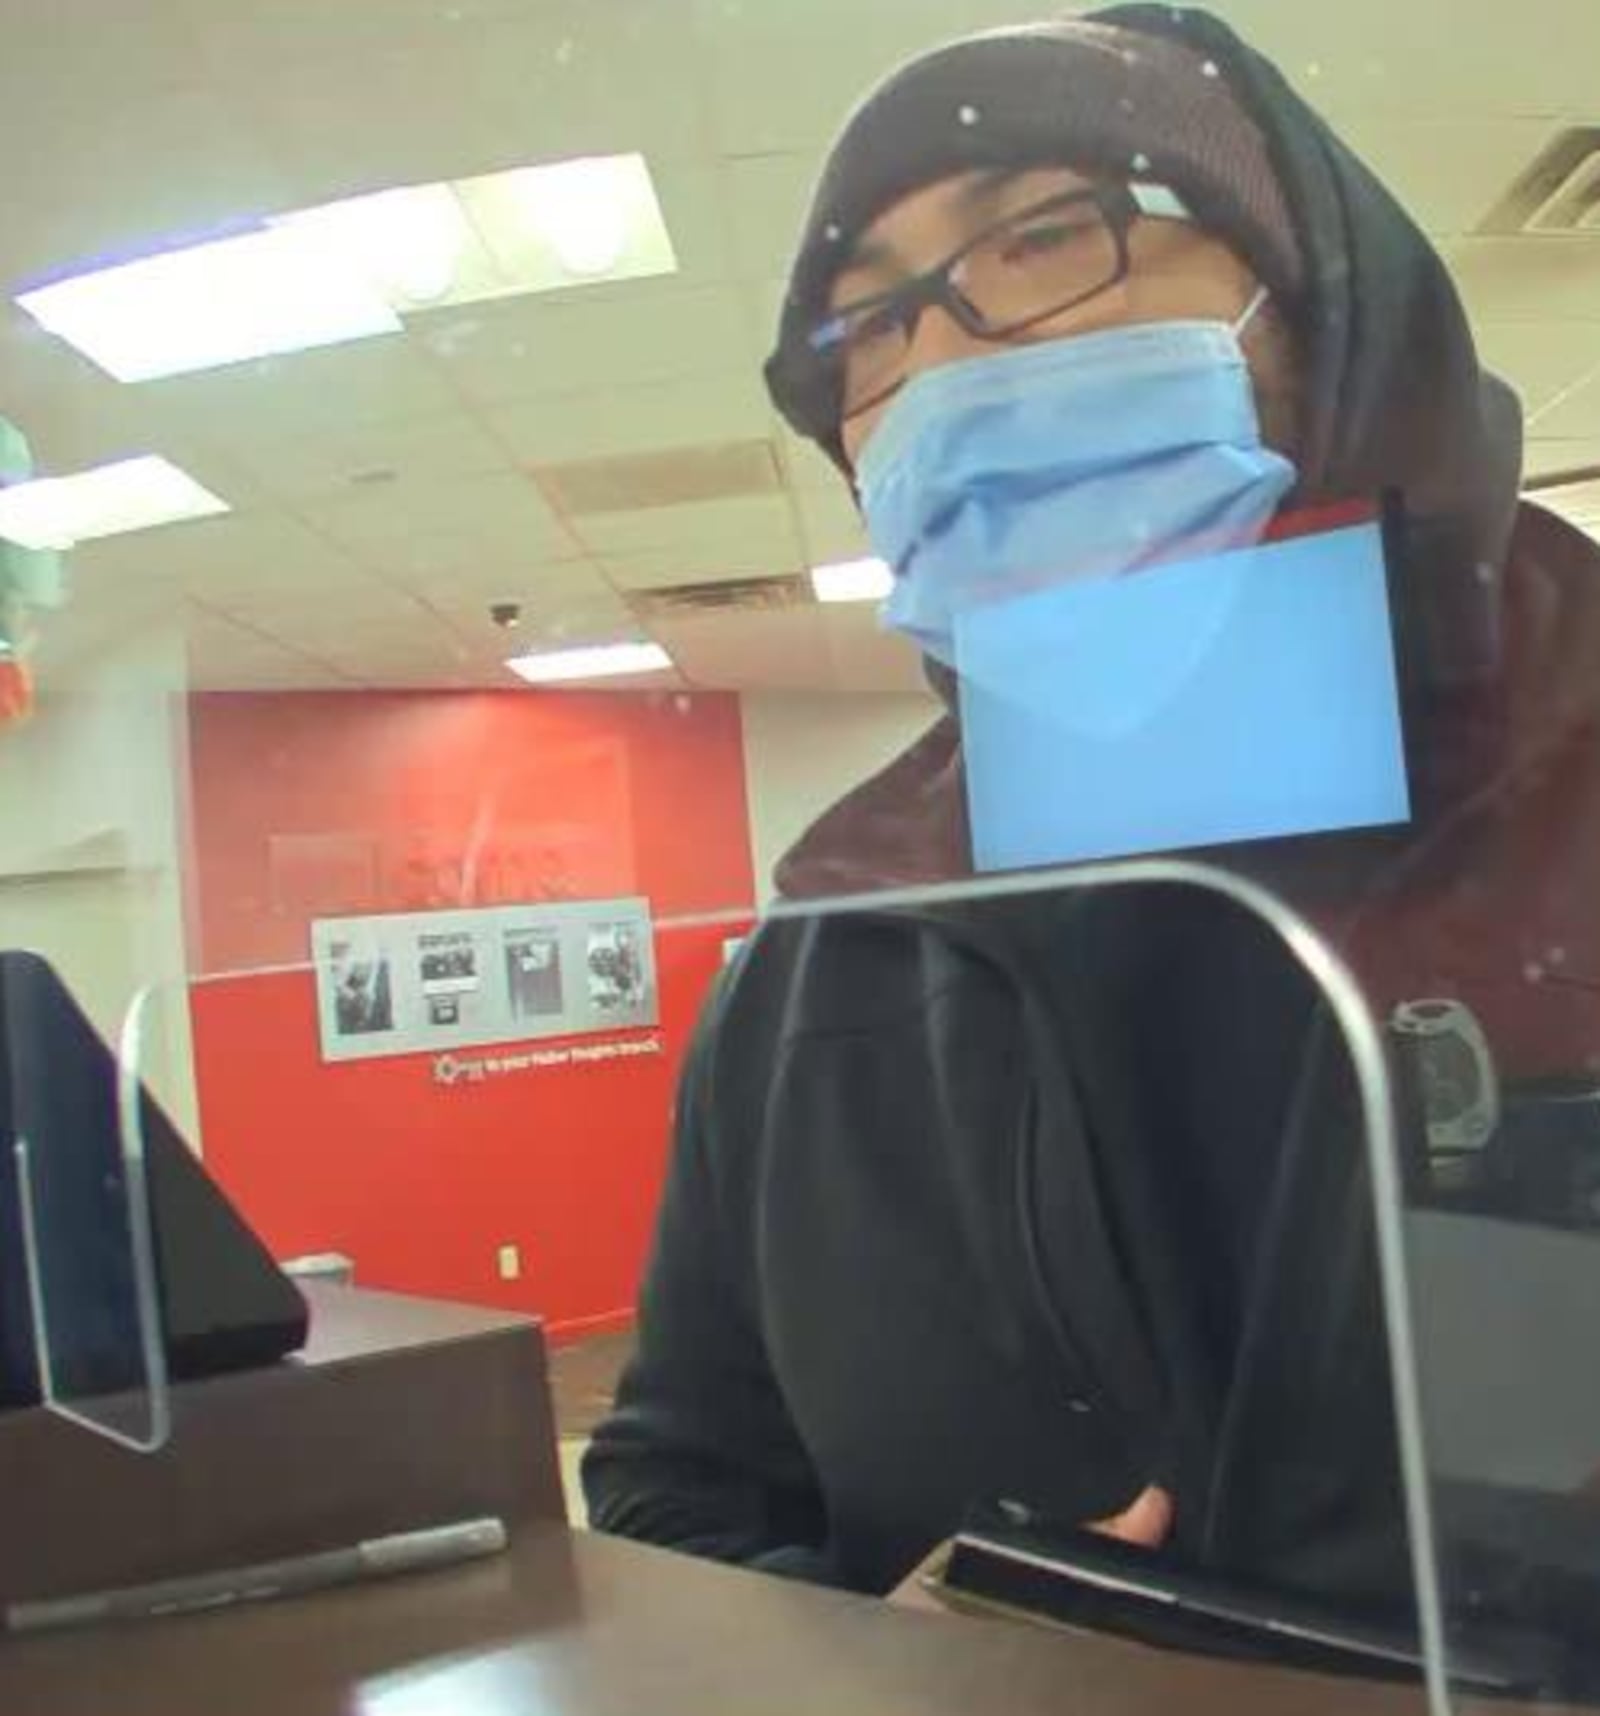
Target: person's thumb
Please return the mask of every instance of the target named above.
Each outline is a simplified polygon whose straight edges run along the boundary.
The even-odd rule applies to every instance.
[[[1171,1495],[1161,1487],[1152,1485],[1146,1487],[1130,1506],[1115,1516],[1089,1524],[1089,1529],[1120,1540],[1149,1548],[1156,1548],[1163,1544],[1171,1532],[1174,1518],[1174,1505]]]

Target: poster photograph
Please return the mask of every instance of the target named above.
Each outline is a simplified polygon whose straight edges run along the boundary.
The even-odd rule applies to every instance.
[[[546,926],[512,930],[503,933],[508,990],[512,1015],[519,1020],[559,1018],[565,1011],[560,933],[556,928]]]
[[[417,938],[418,966],[421,992],[424,999],[427,1024],[432,1027],[457,1026],[483,1020],[478,950],[475,936],[470,931],[456,931],[422,934]]]
[[[369,1036],[394,1030],[393,989],[389,960],[374,941],[337,940],[332,942],[326,971],[335,1033],[341,1038]]]
[[[567,902],[315,920],[312,932],[322,1054],[329,1061],[429,1052],[520,1040],[649,1027],[659,1022],[652,921],[648,900],[631,898],[596,902]]]
[[[590,925],[587,938],[587,977],[591,1006],[614,1023],[635,1022],[634,1016],[645,1001],[644,966],[637,923],[625,921]]]

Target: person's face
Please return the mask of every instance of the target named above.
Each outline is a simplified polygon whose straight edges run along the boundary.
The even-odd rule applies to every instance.
[[[1120,326],[1178,319],[1237,321],[1260,285],[1248,266],[1226,245],[1187,220],[1136,218],[1128,236],[1129,269],[1125,279],[1087,302],[1031,326],[1005,344],[1037,343]],[[888,289],[937,265],[994,222],[1088,181],[1069,169],[1053,167],[1020,172],[997,181],[991,175],[966,173],[940,180],[893,203],[862,235],[833,284],[829,308],[835,310]],[[1292,351],[1286,328],[1269,300],[1260,309],[1241,338],[1254,382],[1265,437],[1278,451],[1293,452],[1295,409]],[[937,305],[922,313],[906,356],[905,379],[944,364],[1001,350],[997,343],[969,333]],[[842,440],[852,465],[893,400],[893,394],[843,423]]]

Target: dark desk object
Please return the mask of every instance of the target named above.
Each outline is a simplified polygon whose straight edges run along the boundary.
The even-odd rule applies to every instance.
[[[174,1440],[156,1455],[137,1456],[36,1408],[0,1414],[0,1603],[44,1599],[350,1545],[358,1540],[485,1516],[500,1517],[512,1531],[532,1520],[565,1520],[541,1327],[524,1316],[336,1286],[306,1284],[312,1324],[305,1352],[274,1365],[174,1385]],[[0,1713],[17,1716],[19,1707],[0,1696]]]
[[[40,1294],[48,1301],[58,1359],[67,1354],[63,1390],[68,1396],[124,1391],[146,1381],[129,1199],[148,1217],[165,1366],[172,1378],[195,1377],[271,1363],[303,1345],[307,1305],[146,1088],[140,1087],[137,1112],[144,1165],[143,1184],[127,1169],[118,1059],[49,962],[31,953],[0,948],[0,1407],[36,1405],[42,1392],[24,1245],[23,1194],[14,1159],[19,1140],[27,1143],[39,1246],[50,1257]]]
[[[476,1566],[234,1612],[0,1643],[0,1710],[12,1716],[181,1716],[219,1710],[231,1716],[686,1716],[978,1716],[1171,1716],[1424,1716],[1421,1692],[1180,1657],[1111,1641],[1004,1622],[922,1615],[549,1525],[518,1532],[509,1555]]]

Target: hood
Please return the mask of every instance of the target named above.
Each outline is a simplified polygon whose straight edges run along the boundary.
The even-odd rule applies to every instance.
[[[1260,129],[1293,226],[1304,269],[1292,314],[1300,371],[1300,481],[1290,504],[1303,505],[1396,492],[1404,499],[1408,542],[1397,598],[1397,627],[1420,698],[1412,740],[1414,782],[1430,816],[1488,778],[1504,745],[1508,550],[1516,517],[1522,450],[1520,405],[1511,390],[1481,368],[1463,306],[1443,261],[1410,216],[1272,65],[1219,20],[1199,10],[1137,4],[1110,7],[1093,18],[1131,32],[1177,39],[1217,64],[1234,95]],[[804,895],[950,879],[952,849],[966,838],[959,732],[949,719],[918,746],[823,817],[777,869],[779,892]],[[901,824],[892,806],[895,793],[909,789],[914,804]],[[942,823],[935,829],[934,802],[946,795]]]
[[[1439,688],[1475,684],[1497,669],[1502,591],[1500,576],[1514,519],[1522,456],[1521,409],[1514,392],[1481,368],[1461,300],[1441,257],[1405,210],[1265,57],[1246,46],[1228,26],[1202,11],[1139,4],[1109,7],[1097,19],[1138,33],[1176,35],[1215,62],[1263,135],[1303,257],[1303,276],[1293,318],[1301,378],[1298,502],[1320,502],[1397,491],[1412,522],[1407,574],[1422,673]]]

